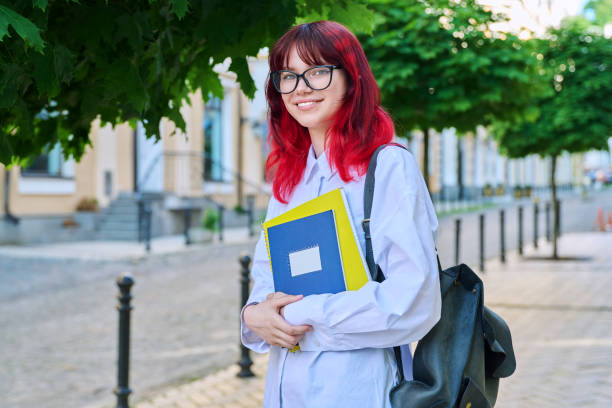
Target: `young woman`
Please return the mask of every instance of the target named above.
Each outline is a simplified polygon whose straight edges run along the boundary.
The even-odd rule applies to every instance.
[[[273,281],[263,235],[256,246],[252,271],[254,287],[242,314],[242,343],[258,353],[270,352],[264,400],[264,407],[378,407],[390,407],[389,392],[399,379],[392,347],[401,344],[406,378],[412,379],[409,344],[423,337],[439,319],[441,304],[435,246],[437,220],[428,192],[413,156],[402,148],[389,146],[380,153],[375,176],[376,180],[370,226],[375,260],[387,279],[382,283],[371,281],[359,290],[303,297],[274,292]],[[364,180],[370,157],[377,147],[392,140],[394,132],[391,117],[381,108],[379,91],[361,46],[355,36],[337,22],[321,21],[293,27],[279,40],[270,52],[269,61],[271,71],[266,91],[269,108],[271,147],[266,169],[273,174],[273,196],[269,203],[267,218],[272,218],[302,203],[339,187],[345,190],[354,223],[358,227],[363,219]],[[357,227],[360,245],[365,254],[364,233]],[[301,347],[296,353],[288,351],[297,344]]]

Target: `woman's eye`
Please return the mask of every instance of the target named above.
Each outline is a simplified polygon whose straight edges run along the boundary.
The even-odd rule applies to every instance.
[[[294,80],[296,76],[295,74],[291,73],[285,73],[281,76],[282,80]]]
[[[323,76],[328,74],[329,72],[330,71],[326,68],[320,68],[322,69],[317,69],[313,70],[312,75],[317,76]]]

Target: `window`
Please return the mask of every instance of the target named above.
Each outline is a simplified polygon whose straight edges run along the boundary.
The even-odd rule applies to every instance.
[[[223,181],[223,140],[222,117],[222,104],[220,99],[212,96],[206,104],[203,127],[204,129],[204,179],[207,181]]]
[[[44,153],[35,158],[29,166],[22,169],[21,174],[28,176],[48,177],[71,178],[74,176],[72,160],[64,160],[61,147],[59,143],[56,143],[51,149],[46,148]]]

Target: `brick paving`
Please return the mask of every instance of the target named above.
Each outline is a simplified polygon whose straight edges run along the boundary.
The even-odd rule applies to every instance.
[[[485,303],[506,319],[512,331],[517,361],[517,369],[514,375],[501,381],[499,397],[496,406],[501,408],[528,407],[550,408],[567,407],[612,407],[612,298],[609,294],[612,284],[612,233],[571,233],[563,236],[560,241],[559,255],[568,259],[555,262],[545,259],[551,252],[550,245],[541,239],[539,250],[526,249],[524,257],[520,258],[515,254],[509,254],[507,264],[502,264],[496,260],[489,260],[486,265],[487,274],[481,274],[485,285]],[[238,367],[234,365],[216,373],[184,385],[168,389],[153,397],[136,402],[136,408],[243,408],[262,406],[266,356],[256,355],[254,369],[257,377],[245,380],[236,378]]]
[[[259,377],[243,381],[232,376],[239,368],[227,366],[237,360],[239,293],[238,255],[244,250],[251,255],[255,241],[247,238],[246,230],[227,231],[225,244],[195,245],[186,249],[181,236],[153,240],[151,256],[145,256],[143,244],[89,242],[0,248],[0,408],[107,408],[113,406],[112,390],[116,381],[116,276],[121,273],[130,273],[135,277],[130,378],[132,406],[254,407],[261,405],[266,356],[257,356],[255,371]],[[591,256],[591,261],[566,261],[555,263],[510,255],[507,266],[490,259],[486,266],[486,302],[510,322],[518,356],[518,371],[512,378],[502,381],[499,407],[612,406],[611,384],[612,372],[612,303],[606,296],[612,269],[606,254],[612,246],[611,234],[567,233],[578,228],[589,229],[599,205],[612,211],[612,194],[587,200],[564,201],[560,255]],[[474,229],[476,214],[465,214],[461,258],[476,266],[478,239]],[[448,265],[453,257],[453,217],[441,219],[439,247],[443,265]],[[496,256],[497,216],[487,216],[486,256]],[[510,226],[517,219],[507,212],[507,248],[517,242]],[[531,248],[530,221],[526,210],[524,247]],[[542,240],[539,254],[551,253]]]

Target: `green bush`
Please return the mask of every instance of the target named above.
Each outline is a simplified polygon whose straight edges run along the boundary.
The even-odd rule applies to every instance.
[[[220,215],[218,211],[214,209],[207,208],[204,212],[201,223],[202,228],[206,229],[213,232],[217,231],[219,222]]]

